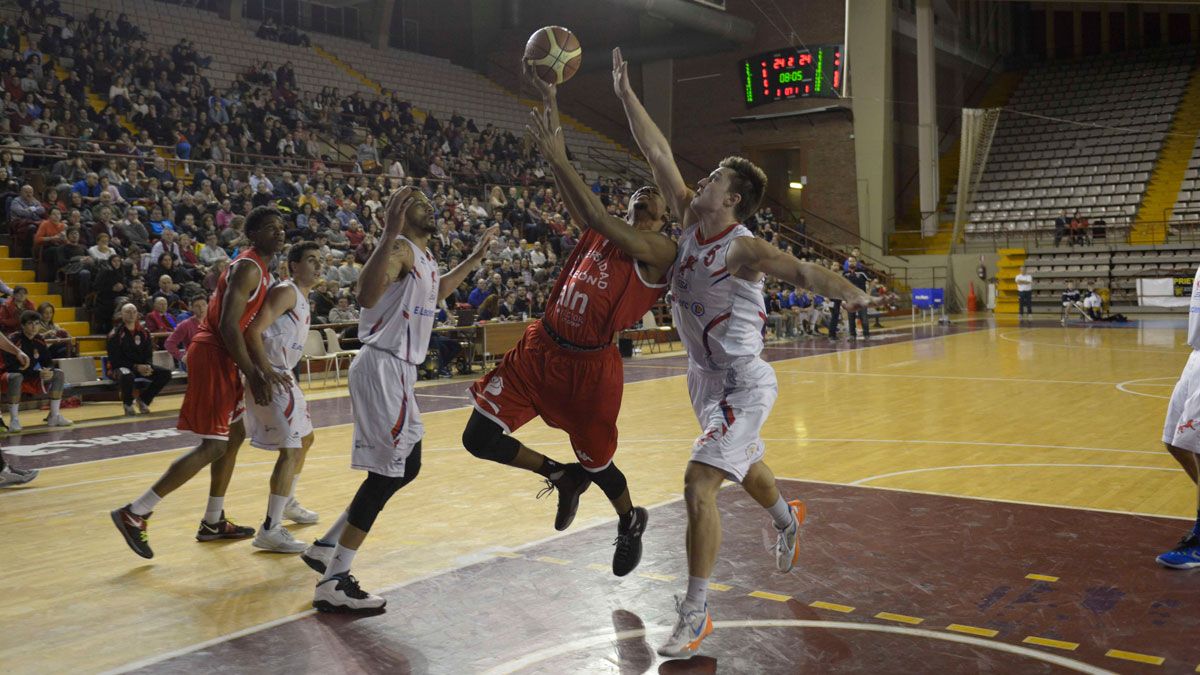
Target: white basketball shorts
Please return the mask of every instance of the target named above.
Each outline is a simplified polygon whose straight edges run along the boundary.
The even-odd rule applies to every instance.
[[[248,387],[245,394],[246,415],[245,420],[247,435],[252,446],[273,451],[282,448],[302,448],[302,439],[314,432],[306,401],[300,388],[293,378],[290,385],[285,392],[274,391],[271,403],[266,406],[260,406],[255,403]]]
[[[693,446],[691,460],[722,470],[730,480],[741,483],[751,465],[763,459],[766,448],[760,434],[779,392],[775,372],[767,363],[756,357],[747,359],[724,371],[709,371],[690,364],[687,378],[689,393],[702,433]]]
[[[1190,356],[1175,387],[1170,400],[1164,425],[1163,442],[1175,447],[1193,452],[1200,453],[1200,351],[1193,351]]]
[[[389,477],[404,477],[406,459],[423,436],[424,430],[413,389],[417,376],[416,366],[386,351],[364,346],[351,365],[349,372],[349,387],[354,424],[351,468],[377,473]]]

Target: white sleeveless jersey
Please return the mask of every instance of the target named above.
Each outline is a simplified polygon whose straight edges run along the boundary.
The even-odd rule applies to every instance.
[[[1190,300],[1187,339],[1187,343],[1195,350],[1200,350],[1200,268],[1198,268],[1193,283],[1193,287]]]
[[[263,333],[263,341],[270,365],[279,370],[291,371],[301,359],[311,323],[310,305],[307,298],[291,280],[277,282],[274,287],[288,287],[292,288],[296,298],[295,306],[277,318]]]
[[[700,368],[713,371],[728,369],[738,358],[757,357],[763,349],[766,311],[763,293],[763,280],[752,282],[737,278],[728,272],[725,260],[731,243],[737,238],[754,236],[744,225],[736,224],[712,238],[704,241],[697,223],[681,236],[678,254],[671,271],[672,315],[691,362]]]
[[[414,266],[408,275],[390,284],[373,307],[361,310],[359,325],[359,338],[364,345],[386,351],[416,366],[425,360],[437,309],[438,275],[437,266],[430,251],[419,248],[408,239],[402,236],[397,239],[414,250]]]

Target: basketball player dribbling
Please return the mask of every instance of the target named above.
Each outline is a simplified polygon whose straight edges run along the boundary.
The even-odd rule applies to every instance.
[[[290,384],[290,375],[261,369],[251,360],[243,333],[266,299],[270,280],[269,264],[273,255],[283,247],[285,225],[277,209],[261,206],[252,210],[245,221],[245,235],[252,244],[222,273],[209,302],[209,310],[188,351],[189,379],[176,428],[197,434],[202,440],[198,446],[172,463],[160,479],[137,500],[109,513],[130,548],[145,559],[154,557],[148,541],[147,521],[158,502],[211,464],[210,497],[196,537],[199,542],[253,537],[255,529],[235,525],[224,516],[223,502],[245,431],[242,419],[244,414],[242,372],[256,402],[268,405],[274,389],[283,389]]]
[[[384,610],[386,599],[363,591],[350,571],[353,559],[389,498],[416,478],[420,472],[423,426],[414,392],[418,365],[426,358],[438,305],[480,264],[499,227],[487,228],[469,257],[442,277],[427,243],[438,231],[438,220],[433,217],[433,206],[421,192],[409,187],[394,192],[385,208],[385,226],[378,245],[360,273],[358,299],[363,308],[358,325],[362,349],[351,365],[348,376],[354,427],[351,466],[368,473],[350,504],[326,534],[307,548],[301,557],[313,569],[323,574],[315,589],[313,607],[326,612],[369,613]]]
[[[613,335],[639,321],[665,291],[664,274],[672,259],[673,245],[661,232],[666,221],[665,202],[655,187],[642,187],[631,196],[624,221],[608,214],[597,195],[590,190],[568,160],[562,135],[549,133],[546,128],[559,128],[555,87],[532,75],[526,68],[527,79],[542,93],[544,112],[533,134],[550,166],[573,221],[586,228],[551,291],[544,317],[530,326],[515,348],[505,354],[499,366],[470,387],[475,409],[462,436],[465,448],[477,457],[535,472],[547,480],[547,491],[559,490],[555,529],[566,530],[574,519],[580,496],[593,481],[601,488],[619,516],[612,570],[617,577],[629,574],[641,560],[641,537],[647,523],[647,510],[633,505],[626,477],[613,462],[618,436],[616,424],[623,390],[623,369],[620,355],[612,341]],[[563,465],[531,449],[509,435],[537,416],[568,434],[577,462]],[[654,242],[647,251],[625,252],[603,234],[599,222],[614,221],[610,229],[635,229]]]
[[[300,507],[293,496],[306,455],[314,440],[313,426],[304,395],[294,378],[290,378],[287,389],[272,397],[268,405],[260,405],[248,396],[246,400],[246,429],[252,446],[278,452],[278,457],[270,479],[267,516],[251,544],[256,548],[281,553],[300,553],[307,547],[281,526],[284,517],[306,525],[317,522],[318,514]],[[270,369],[289,375],[300,361],[311,325],[311,315],[308,296],[314,284],[321,278],[322,258],[319,245],[315,241],[295,244],[288,251],[286,264],[289,278],[271,285],[265,302],[244,333],[252,360],[261,369]]]
[[[1197,519],[1190,532],[1171,550],[1157,556],[1156,561],[1163,566],[1176,569],[1200,568],[1200,464],[1200,383],[1200,269],[1198,269],[1193,282],[1187,333],[1187,343],[1193,350],[1172,393],[1165,421],[1162,439],[1168,451],[1181,466],[1196,488]]]
[[[693,190],[684,183],[668,143],[632,90],[619,48],[613,52],[614,88],[623,105],[635,140],[650,164],[656,183],[684,226],[670,271],[673,319],[689,357],[688,390],[702,433],[694,445],[684,478],[688,519],[686,543],[689,580],[686,596],[677,602],[677,621],[670,637],[658,650],[659,655],[677,657],[692,655],[714,628],[706,601],[708,583],[719,549],[722,529],[715,499],[724,480],[735,481],[771,515],[777,534],[775,553],[777,569],[790,572],[798,560],[799,526],[805,514],[800,500],[786,502],[777,489],[774,474],[763,460],[766,450],[760,433],[778,393],[774,369],[760,358],[767,317],[763,296],[764,274],[827,297],[842,299],[849,311],[879,303],[840,275],[813,263],[804,263],[755,236],[742,223],[756,212],[763,197],[767,178],[761,169],[742,157],[728,157]],[[625,250],[641,246],[646,234],[626,231]]]

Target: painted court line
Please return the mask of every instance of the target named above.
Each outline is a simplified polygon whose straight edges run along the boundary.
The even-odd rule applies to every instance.
[[[1060,649],[1068,651],[1074,651],[1080,646],[1079,643],[1058,640],[1034,636],[1028,636],[1021,642]]]
[[[1055,576],[1046,575],[1038,574],[1027,574],[1025,577],[1026,579],[1039,581],[1050,582],[1055,582],[1059,581],[1059,577]]]
[[[743,621],[714,621],[714,629],[804,628],[857,631],[907,636],[963,644],[1029,658],[1090,675],[1114,675],[1111,671],[1059,655],[1016,645],[968,636],[909,627],[867,623],[803,620],[747,620]],[[557,657],[597,647],[607,646],[620,641],[668,633],[672,628],[665,626],[652,626],[644,628],[615,632],[610,630],[537,651],[487,670],[484,675],[508,675]]]
[[[1147,664],[1154,665],[1162,665],[1166,659],[1161,657],[1134,652],[1111,649],[1104,654],[1108,657]]]
[[[1009,463],[1007,464],[986,464],[939,466],[893,472],[857,479],[849,484],[857,486],[877,480],[899,476],[942,471],[988,468],[1049,467],[1054,468],[1106,468],[1157,471],[1175,473],[1179,472],[1179,468],[1130,465],[1087,464],[1020,463]]]

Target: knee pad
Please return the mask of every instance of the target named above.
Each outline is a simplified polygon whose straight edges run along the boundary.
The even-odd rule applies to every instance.
[[[477,411],[474,411],[463,433],[462,440],[464,447],[475,457],[503,464],[510,464],[517,455],[521,444],[513,438],[504,434],[500,426]]]
[[[421,442],[418,442],[405,462],[405,475],[400,477],[390,477],[370,472],[358,490],[349,507],[347,522],[364,532],[369,532],[378,515],[393,495],[399,490],[414,480],[420,474],[421,460]]]
[[[609,500],[614,501],[621,497],[627,489],[627,480],[624,474],[611,462],[606,468],[601,471],[588,474],[592,482],[599,486]]]

